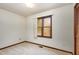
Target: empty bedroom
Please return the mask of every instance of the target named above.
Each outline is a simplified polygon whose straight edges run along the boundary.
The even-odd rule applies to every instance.
[[[74,45],[75,45],[74,40],[74,6],[77,4],[71,3],[0,3],[0,55],[71,55],[75,54],[75,50]]]

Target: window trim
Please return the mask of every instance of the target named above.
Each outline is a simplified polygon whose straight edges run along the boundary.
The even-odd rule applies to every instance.
[[[52,15],[48,15],[48,16],[39,17],[38,16],[37,21],[40,19],[42,19],[42,30],[41,28],[42,34],[41,32],[42,35],[37,35],[37,37],[41,37],[48,38],[52,38]],[[44,30],[44,20],[45,18],[49,18],[50,16],[50,36],[44,36],[43,34]],[[37,27],[38,29],[38,26]]]

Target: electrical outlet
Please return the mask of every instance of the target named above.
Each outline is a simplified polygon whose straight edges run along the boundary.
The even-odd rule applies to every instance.
[[[18,39],[21,40],[21,38]]]

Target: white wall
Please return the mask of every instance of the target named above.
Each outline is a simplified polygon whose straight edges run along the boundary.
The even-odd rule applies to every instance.
[[[24,33],[25,29],[25,18],[24,17],[10,12],[2,9],[0,9],[0,48],[13,44],[21,41],[24,39],[24,35],[25,31]],[[21,38],[21,40],[18,39]]]
[[[61,49],[73,52],[74,42],[73,28],[73,24],[74,22],[73,21],[74,17],[73,19],[74,15],[73,17],[74,13],[73,15],[74,11],[73,12],[74,8],[73,10],[73,4],[69,5],[68,5],[58,8],[54,9],[40,13],[30,16],[27,17],[26,22],[26,36],[25,40],[28,41],[29,41],[33,42],[38,43],[49,46]],[[35,18],[48,15],[52,15],[50,14],[54,15],[52,17],[52,24],[53,22],[52,27],[52,31],[53,35],[52,36],[53,38],[52,39],[46,38],[40,38],[36,36],[36,31],[37,33],[36,29],[37,25],[37,19]]]

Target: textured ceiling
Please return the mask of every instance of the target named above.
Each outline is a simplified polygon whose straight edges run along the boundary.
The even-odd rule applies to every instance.
[[[71,3],[35,3],[35,7],[33,8],[29,8],[23,3],[0,3],[0,8],[3,9],[16,13],[23,16],[27,16],[38,13],[52,9],[64,6],[65,5],[69,5]]]

